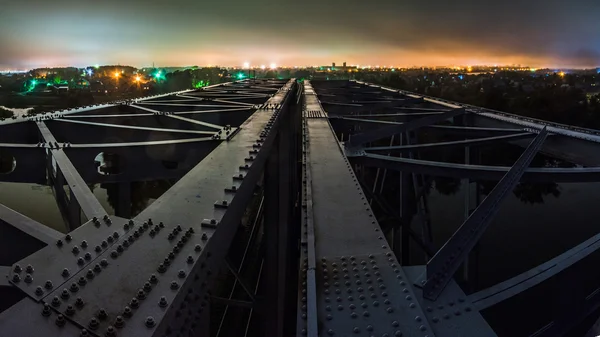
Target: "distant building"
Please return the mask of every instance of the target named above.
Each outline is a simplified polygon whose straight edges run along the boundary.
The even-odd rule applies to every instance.
[[[347,64],[346,62],[343,62],[343,67],[346,68]]]
[[[336,65],[334,61],[332,64],[332,68],[335,68]]]

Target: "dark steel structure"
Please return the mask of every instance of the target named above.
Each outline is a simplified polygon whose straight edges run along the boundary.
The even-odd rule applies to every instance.
[[[68,231],[62,234],[0,204],[0,270],[6,277],[0,284],[0,336],[428,336],[497,336],[480,312],[552,278],[598,249],[600,240],[596,236],[536,268],[484,290],[467,294],[453,277],[460,271],[468,275],[469,256],[505,199],[520,181],[600,181],[600,157],[593,152],[600,140],[599,132],[529,119],[356,81],[298,81],[249,80],[122,102],[61,111],[0,122],[1,181],[51,185]],[[481,178],[499,182],[485,198],[467,188],[463,223],[442,247],[434,246],[426,191],[431,184],[430,175],[462,178],[469,185]],[[576,300],[570,314],[552,316],[533,336],[565,335],[599,307],[594,293]],[[157,179],[178,179],[176,183],[139,214],[132,212],[130,182]],[[504,141],[523,147],[523,152],[511,167],[485,166],[478,161],[478,147]],[[579,168],[529,168],[536,153],[561,153],[571,144],[579,144],[566,159],[586,158]],[[105,210],[88,185],[113,183],[119,196],[112,213]],[[465,153],[460,162],[437,162],[423,155],[434,149],[458,149]],[[438,132],[454,136],[451,140],[427,143],[425,135]],[[411,247],[416,243],[426,264],[411,265]],[[421,228],[410,227],[416,216]]]

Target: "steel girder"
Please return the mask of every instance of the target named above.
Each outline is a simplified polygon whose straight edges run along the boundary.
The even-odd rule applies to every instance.
[[[83,328],[90,335],[115,334],[133,336],[163,335],[166,331],[204,331],[202,324],[189,324],[190,318],[200,317],[208,307],[207,297],[217,272],[262,171],[278,130],[281,112],[287,109],[294,81],[284,82],[261,82],[269,87],[261,87],[260,92],[272,92],[273,96],[264,107],[259,109],[238,129],[226,126],[214,136],[225,140],[214,151],[152,205],[132,220],[115,217],[94,218],[73,232],[63,237],[11,267],[9,278],[13,284],[28,293],[31,298],[23,300],[12,308],[0,314],[0,336],[37,336],[41,327],[50,336],[79,335]],[[66,156],[57,160],[57,167],[76,172]],[[42,145],[39,151],[62,151],[69,146]],[[182,315],[180,310],[184,305],[193,310]],[[245,84],[241,84],[243,91],[250,93]],[[30,325],[21,324],[28,316]]]

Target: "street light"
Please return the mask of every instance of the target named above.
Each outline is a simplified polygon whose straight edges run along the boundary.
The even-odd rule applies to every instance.
[[[114,77],[118,79],[119,78],[121,74],[119,72],[115,72],[114,75]]]
[[[270,69],[276,69],[276,63],[271,63],[270,65]]]

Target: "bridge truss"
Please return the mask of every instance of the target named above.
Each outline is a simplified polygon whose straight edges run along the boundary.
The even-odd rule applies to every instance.
[[[63,234],[0,204],[0,271],[7,277],[0,285],[0,336],[86,336],[496,336],[481,312],[548,280],[597,250],[599,238],[594,237],[534,269],[484,290],[467,294],[453,277],[461,271],[468,275],[469,256],[505,199],[520,181],[600,181],[599,167],[530,168],[531,160],[556,137],[573,137],[590,143],[595,135],[539,123],[511,121],[508,115],[494,115],[508,123],[502,126],[476,127],[474,120],[491,112],[366,83],[344,81],[314,82],[251,80],[187,91],[0,122],[0,157],[5,158],[1,181],[51,185],[65,222]],[[447,242],[438,248],[433,240],[426,192],[431,186],[430,175],[461,178],[469,185],[479,178],[499,182],[487,196],[465,192],[465,220]],[[554,316],[534,336],[562,335],[598,308],[597,298],[592,294],[577,302],[576,311]],[[134,215],[131,203],[131,182],[158,179],[179,180],[147,208]],[[511,167],[485,166],[478,161],[479,147],[508,141],[525,149]],[[110,215],[88,186],[100,183],[116,184],[119,197]],[[427,157],[427,151],[459,148],[464,154],[460,161],[442,162]],[[411,246],[416,244],[425,263],[412,265]],[[455,136],[431,143],[427,135],[438,132]],[[411,228],[412,218],[418,218],[419,228]]]

